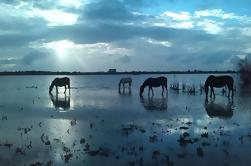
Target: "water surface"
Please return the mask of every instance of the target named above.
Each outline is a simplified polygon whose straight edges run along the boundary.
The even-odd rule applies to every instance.
[[[0,128],[1,132],[0,139],[0,165],[27,165],[37,163],[60,165],[66,164],[73,165],[109,165],[113,164],[120,165],[174,165],[194,164],[211,165],[213,161],[215,165],[247,165],[251,160],[249,156],[250,152],[251,128],[251,107],[249,95],[242,95],[237,84],[234,98],[230,101],[221,93],[221,89],[216,89],[216,100],[205,102],[205,94],[199,91],[199,85],[204,82],[208,75],[190,74],[192,75],[166,75],[169,84],[176,82],[184,83],[196,86],[196,94],[190,94],[181,91],[179,92],[168,89],[167,96],[161,97],[161,88],[154,88],[154,97],[148,97],[146,88],[143,99],[139,97],[139,88],[143,81],[152,75],[132,75],[133,82],[131,94],[126,89],[125,93],[118,93],[118,83],[120,78],[126,76],[118,75],[90,76],[70,76],[72,88],[70,92],[62,93],[65,89],[61,88],[57,96],[53,90],[53,95],[49,95],[48,87],[55,76],[0,76],[0,113],[1,117]],[[238,76],[234,75],[235,81],[238,82]]]

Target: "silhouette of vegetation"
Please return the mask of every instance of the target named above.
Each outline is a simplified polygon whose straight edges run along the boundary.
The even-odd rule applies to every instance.
[[[245,58],[240,60],[238,65],[239,65],[240,76],[241,86],[246,87],[250,86],[251,82],[251,65],[248,61],[247,57]]]

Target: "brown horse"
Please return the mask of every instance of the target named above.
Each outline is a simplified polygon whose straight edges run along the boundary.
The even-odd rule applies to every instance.
[[[210,86],[210,98],[211,98],[213,93],[214,96],[213,96],[215,99],[214,87],[218,88],[222,87],[227,86],[229,91],[228,92],[228,98],[230,95],[230,91],[232,91],[232,98],[234,94],[233,93],[233,87],[234,81],[232,77],[230,76],[225,76],[227,75],[221,76],[216,76],[210,75],[206,80],[204,86],[205,88],[206,98],[208,98],[208,91]]]
[[[70,90],[70,79],[68,77],[64,77],[62,78],[55,78],[52,82],[49,88],[49,93],[51,93],[51,90],[52,92],[54,86],[56,86],[56,93],[58,93],[58,87],[63,87],[64,85],[65,89],[64,94],[66,91],[68,85],[68,89]]]
[[[152,77],[145,80],[141,86],[140,89],[140,96],[142,97],[144,90],[144,89],[147,85],[149,87],[148,92],[148,97],[150,93],[150,89],[152,92],[152,96],[154,95],[153,91],[153,87],[160,87],[161,85],[162,89],[162,97],[164,93],[164,90],[165,88],[167,93],[167,78],[162,76],[163,77],[152,78]]]

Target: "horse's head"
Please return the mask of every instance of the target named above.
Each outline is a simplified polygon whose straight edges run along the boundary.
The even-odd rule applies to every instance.
[[[144,88],[143,84],[140,88],[140,96],[142,97],[144,90]]]

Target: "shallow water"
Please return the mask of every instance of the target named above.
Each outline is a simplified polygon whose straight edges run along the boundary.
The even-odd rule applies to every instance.
[[[221,89],[216,89],[216,98],[214,102],[205,103],[205,94],[199,92],[199,85],[204,82],[208,75],[194,75],[168,75],[168,84],[176,82],[184,82],[189,85],[195,85],[196,93],[192,95],[182,91],[178,92],[169,89],[166,97],[161,97],[161,88],[154,88],[154,97],[148,97],[146,88],[143,99],[139,97],[139,88],[142,82],[152,75],[132,75],[133,81],[131,95],[126,89],[125,93],[118,94],[118,82],[121,77],[127,77],[121,75],[89,76],[70,76],[72,88],[70,92],[63,93],[64,89],[60,89],[57,97],[54,89],[52,97],[48,92],[48,87],[55,76],[4,76],[0,77],[1,84],[0,89],[0,128],[1,132],[0,139],[0,165],[26,165],[38,163],[57,165],[67,164],[72,165],[109,165],[113,164],[120,165],[174,165],[194,164],[213,165],[247,165],[251,160],[249,156],[251,144],[251,104],[249,95],[241,96],[238,85],[232,102],[227,97],[221,94]],[[238,76],[234,75],[236,82],[238,82]]]

